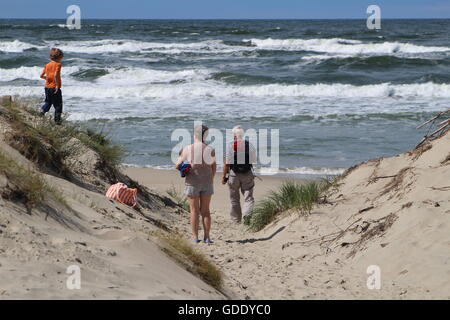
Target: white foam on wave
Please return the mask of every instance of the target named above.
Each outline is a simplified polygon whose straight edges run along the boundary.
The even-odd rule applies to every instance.
[[[126,115],[122,114],[113,114],[110,112],[82,112],[70,113],[70,110],[69,113],[68,120],[73,121],[77,121],[102,120],[108,120],[123,119],[124,117],[131,116],[130,114]],[[138,113],[135,115],[139,115]]]
[[[207,79],[214,70],[204,69],[191,69],[170,71],[150,69],[140,68],[105,68],[109,73],[100,77],[94,82],[99,85],[111,87],[112,86],[126,86],[133,82],[133,85],[140,84],[163,83],[182,81],[201,81]],[[33,66],[35,67],[24,67],[5,69],[0,69],[0,81],[11,81],[16,79],[39,80],[43,67]],[[67,84],[81,84],[71,74],[81,71],[86,71],[90,69],[78,66],[63,66],[62,71],[63,81]]]
[[[372,43],[364,43],[358,40],[352,40],[336,38],[328,39],[276,39],[268,38],[266,39],[250,39],[242,40],[250,43],[260,49],[294,51],[308,51],[329,53],[346,54],[356,55],[361,54],[397,54],[404,53],[408,54],[419,53],[444,52],[450,52],[450,47],[434,46],[424,46],[407,43],[394,42]]]
[[[450,52],[450,47],[438,46],[425,46],[408,43],[394,42],[367,43],[357,40],[335,38],[327,39],[322,38],[314,39],[258,39],[243,39],[242,46],[238,45],[231,46],[226,44],[221,40],[207,40],[196,42],[172,42],[168,43],[160,42],[152,42],[123,39],[110,39],[79,41],[47,41],[47,46],[39,46],[17,40],[0,42],[0,51],[11,52],[21,52],[29,48],[59,47],[63,50],[68,52],[93,54],[101,53],[143,52],[147,51],[170,54],[177,54],[185,52],[208,53],[229,53],[243,51],[252,51],[260,49],[271,50],[300,51],[308,51],[326,53],[355,55],[362,54],[386,54],[390,55],[397,54],[431,53],[442,52]],[[254,47],[246,46],[244,42],[250,42]]]
[[[0,81],[11,81],[17,79],[40,80],[40,75],[44,67],[33,66],[35,67],[23,67],[7,69],[0,69]],[[62,76],[63,78],[68,76],[72,73],[80,71],[80,67],[76,66],[68,66],[61,69]]]
[[[0,51],[7,52],[15,53],[22,52],[25,50],[33,48],[41,49],[43,47],[32,44],[24,42],[17,40],[13,40],[15,41],[0,41]]]
[[[200,52],[204,53],[213,52],[229,52],[238,51],[234,47],[225,45],[222,40],[209,40],[205,41],[184,43],[184,42],[169,43],[157,42],[149,42],[133,40],[127,40],[106,39],[102,40],[78,41],[48,42],[49,46],[57,46],[68,52],[85,53],[110,53],[133,52],[151,51],[153,52],[175,54],[185,52]],[[247,47],[237,47],[242,49]]]
[[[342,174],[345,170],[345,168],[333,168],[321,167],[317,168],[311,167],[307,167],[299,166],[301,167],[277,168],[265,167],[255,168],[255,172],[261,175],[303,175],[326,176],[333,176]]]
[[[49,27],[57,27],[65,29],[63,28],[69,28],[69,26],[65,24],[50,24]]]
[[[332,168],[322,167],[318,168],[308,167],[296,167],[282,168],[260,167],[255,168],[255,174],[263,176],[275,176],[279,175],[284,176],[288,175],[297,176],[334,176],[342,174],[346,169],[344,168]],[[130,163],[123,163],[122,166],[132,168],[148,168],[158,170],[176,170],[173,165],[146,165],[142,166]],[[218,165],[218,172],[223,172],[223,167]]]
[[[331,59],[343,59],[352,58],[353,56],[354,55],[342,54],[334,54],[336,55],[330,54],[324,54],[320,55],[310,55],[304,56],[300,59],[309,62],[314,62],[326,60]],[[292,66],[295,67],[295,66],[296,65]]]
[[[204,80],[214,71],[205,69],[191,69],[175,71],[170,71],[139,68],[133,68],[113,69],[108,69],[109,73],[99,78],[96,82],[103,85],[129,85],[130,83],[137,84],[164,83],[178,81],[199,81]]]
[[[281,84],[238,86],[225,85],[215,80],[198,83],[168,84],[104,87],[94,85],[84,86],[66,86],[64,94],[68,97],[76,97],[88,99],[130,99],[166,99],[181,100],[203,98],[209,99],[216,98],[222,99],[255,98],[281,98],[285,97],[304,98],[346,99],[351,98],[431,98],[450,98],[450,84],[438,84],[430,82],[419,84],[402,84],[398,85],[387,83],[372,85],[357,86],[346,84],[285,85]],[[28,86],[24,87],[2,86],[0,90],[0,95],[17,95],[30,96],[40,92],[40,88]]]

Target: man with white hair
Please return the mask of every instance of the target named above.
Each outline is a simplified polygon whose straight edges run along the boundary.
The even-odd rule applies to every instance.
[[[257,157],[255,147],[246,139],[244,139],[244,131],[241,125],[237,125],[232,129],[233,137],[233,141],[227,145],[226,155],[224,163],[224,168],[222,178],[222,184],[228,183],[231,206],[230,214],[232,221],[240,223],[244,214],[244,217],[250,214],[254,205],[254,199],[253,194],[254,182],[253,165],[256,161]],[[241,209],[240,200],[240,193],[242,193],[244,197],[244,206],[243,210]],[[229,174],[228,180],[227,178],[227,174]]]

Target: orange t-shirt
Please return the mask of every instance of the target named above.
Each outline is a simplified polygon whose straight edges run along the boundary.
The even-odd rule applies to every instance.
[[[56,76],[55,78],[56,73],[60,73],[58,74],[61,75],[61,63],[55,62],[56,61],[52,61],[45,65],[45,66],[43,70],[46,76],[45,88],[55,88],[57,83],[56,80]],[[62,83],[60,83],[60,86],[62,86]]]

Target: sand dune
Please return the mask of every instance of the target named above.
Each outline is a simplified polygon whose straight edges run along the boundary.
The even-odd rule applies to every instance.
[[[226,276],[226,283],[240,298],[271,299],[450,299],[450,195],[450,133],[441,138],[410,152],[390,158],[381,158],[366,162],[348,170],[327,195],[327,203],[317,206],[309,217],[302,217],[296,212],[285,212],[278,220],[257,233],[246,232],[243,226],[229,222],[228,211],[227,190],[218,184],[218,176],[212,207],[214,211],[212,233],[214,244],[208,246],[201,243],[198,247],[218,264]],[[159,172],[148,169],[128,169],[127,174],[162,192],[174,182],[181,190],[182,181],[175,172]],[[276,189],[282,180],[271,177],[257,182],[256,197],[259,201],[270,188]],[[367,282],[373,265],[380,270],[380,289],[368,289]],[[186,218],[178,224],[187,234],[189,229]]]
[[[31,162],[4,141],[13,128],[6,117],[4,107],[0,107],[0,153],[12,159],[20,165],[31,169],[30,174],[39,174],[52,188],[60,190],[68,206],[49,198],[44,203],[29,210],[24,205],[20,196],[12,197],[11,192],[17,188],[9,177],[0,174],[0,299],[223,299],[224,295],[213,288],[169,258],[161,249],[152,232],[160,230],[154,221],[178,219],[177,209],[169,199],[141,188],[141,203],[138,210],[107,199],[102,192],[109,182],[98,167],[98,161],[94,161],[97,155],[91,150],[83,149],[83,157],[77,158],[82,164],[71,161],[72,180],[60,177],[55,173]],[[70,265],[79,266],[81,271],[81,289],[69,289],[66,284],[70,274],[65,273]],[[74,149],[75,154],[81,151],[82,145]],[[29,114],[30,121],[39,121]],[[95,162],[87,164],[86,159]]]
[[[100,155],[76,139],[71,139],[62,147],[64,158],[53,157],[53,162],[31,161],[11,145],[26,136],[10,136],[17,129],[8,110],[0,105],[0,153],[9,158],[17,165],[28,169],[30,175],[37,175],[61,193],[66,203],[54,195],[45,196],[45,201],[31,208],[19,188],[20,182],[7,175],[4,166],[0,174],[0,299],[224,299],[229,297],[243,299],[450,299],[450,195],[450,134],[396,157],[371,160],[348,170],[328,190],[326,200],[316,206],[309,216],[302,216],[297,212],[284,212],[272,223],[257,233],[246,231],[245,227],[229,222],[227,189],[216,178],[212,207],[213,211],[212,245],[198,244],[196,248],[215,263],[223,271],[225,283],[222,292],[217,291],[163,253],[155,233],[165,229],[178,230],[189,240],[189,215],[167,197],[166,190],[173,185],[181,192],[183,181],[176,171],[168,171],[134,168],[124,170],[131,178],[104,162]],[[133,184],[132,177],[139,182],[139,206],[133,209],[105,198],[104,193],[110,184],[117,181]],[[277,189],[284,179],[264,176],[262,181],[256,180],[255,200],[262,200],[270,189]],[[81,267],[81,289],[69,290],[66,284],[68,278],[67,269],[71,264]],[[374,276],[367,273],[369,267],[380,271],[380,289],[374,289],[366,284]],[[24,110],[26,120],[35,125],[43,120]],[[44,151],[55,152],[53,145],[47,141],[41,146]]]

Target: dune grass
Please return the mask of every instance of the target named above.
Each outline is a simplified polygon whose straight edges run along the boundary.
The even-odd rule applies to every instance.
[[[341,175],[335,175],[331,176],[327,176],[321,179],[320,181],[321,193],[324,193],[328,191],[332,193],[337,192],[341,183],[343,176]]]
[[[99,154],[101,158],[104,162],[112,167],[116,167],[121,164],[124,155],[124,151],[122,147],[117,145],[114,145],[109,137],[101,131],[97,132],[91,129],[85,129],[79,131],[77,137],[82,143],[91,148]]]
[[[6,116],[13,130],[13,131],[6,134],[6,141],[13,147],[26,157],[34,162],[41,164],[50,164],[59,163],[57,156],[57,151],[59,139],[56,139],[54,134],[50,131],[48,129],[46,125],[42,125],[34,127],[30,125],[21,110],[21,105],[16,102],[12,102],[7,106],[5,108],[6,112]]]
[[[176,203],[181,206],[184,210],[189,211],[190,211],[190,209],[187,198],[177,190],[173,184],[172,183],[171,187],[166,190],[166,193],[175,200]]]
[[[197,275],[207,283],[216,289],[220,291],[223,285],[223,279],[221,271],[202,254],[195,249],[184,239],[181,236],[172,233],[165,235],[159,235],[159,237],[166,245],[162,250],[184,267],[190,272]]]
[[[276,218],[277,215],[285,211],[293,209],[304,215],[309,215],[314,205],[319,199],[324,190],[323,183],[317,182],[310,182],[303,185],[293,181],[287,181],[282,184],[279,190],[271,192],[268,197],[257,204],[250,215],[244,219],[244,224],[252,231],[258,231],[262,229]]]
[[[65,206],[69,207],[63,195],[56,189],[48,185],[40,174],[30,169],[20,165],[0,151],[0,175],[5,176],[8,180],[8,188],[2,188],[1,192],[4,197],[14,201],[18,200],[23,202],[27,208],[31,210],[33,208],[44,204],[45,200],[51,197]]]
[[[37,163],[57,170],[63,174],[68,169],[63,164],[63,160],[66,155],[63,147],[70,139],[75,138],[91,149],[97,152],[102,160],[108,165],[112,167],[117,167],[121,163],[124,153],[122,147],[113,144],[109,138],[101,131],[97,132],[91,129],[87,129],[68,122],[64,121],[62,125],[56,125],[46,117],[39,117],[38,114],[35,109],[19,102],[12,102],[4,106],[6,113],[6,117],[14,130],[7,137],[7,142],[32,161]]]

